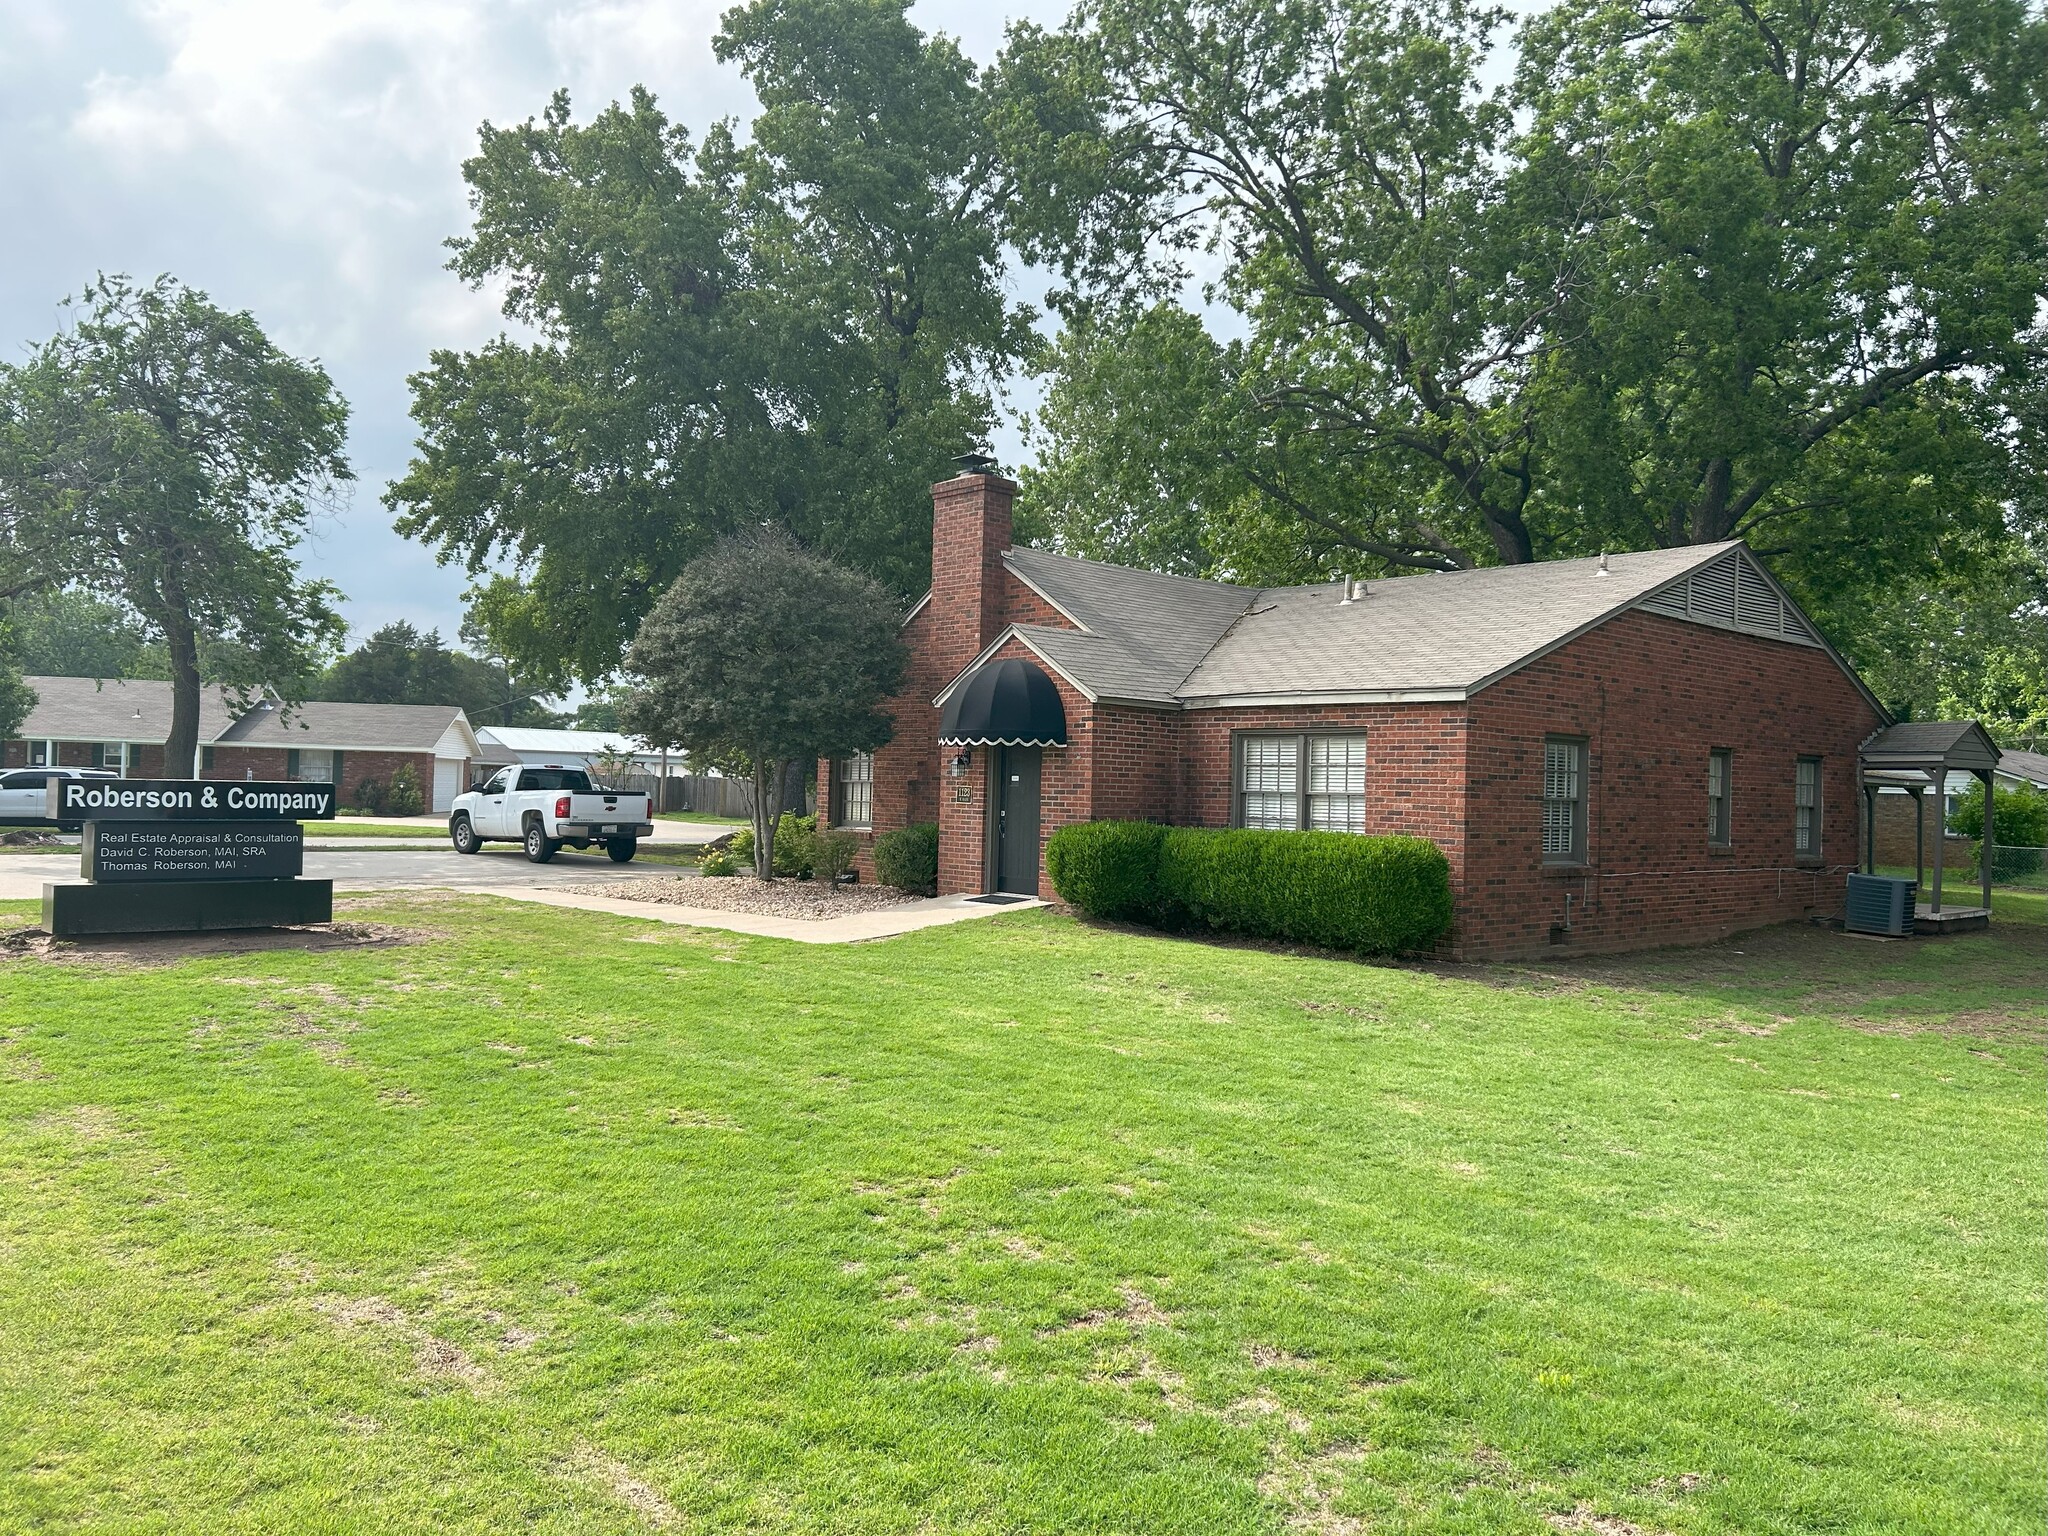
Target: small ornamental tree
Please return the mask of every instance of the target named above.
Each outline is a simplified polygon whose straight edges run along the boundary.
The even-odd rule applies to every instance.
[[[778,787],[791,764],[875,749],[890,739],[892,721],[882,706],[901,681],[906,662],[896,603],[880,583],[804,549],[780,529],[726,536],[686,567],[642,623],[628,652],[627,667],[644,682],[621,702],[621,725],[646,739],[673,741],[698,759],[742,763],[753,780],[753,862],[758,878],[772,880]]]

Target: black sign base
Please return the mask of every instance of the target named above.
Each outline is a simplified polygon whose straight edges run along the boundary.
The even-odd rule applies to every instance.
[[[330,879],[163,882],[128,884],[44,884],[43,927],[55,937],[264,928],[332,921],[333,891]]]

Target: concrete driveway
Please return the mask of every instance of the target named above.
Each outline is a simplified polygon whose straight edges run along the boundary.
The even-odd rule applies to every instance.
[[[646,878],[674,878],[692,871],[669,863],[614,865],[603,852],[590,854],[564,848],[550,864],[535,865],[509,844],[464,857],[451,849],[338,849],[309,847],[304,855],[304,874],[310,878],[332,878],[338,890],[357,891],[432,886],[498,886],[514,889],[541,889],[572,884],[626,882]],[[40,899],[44,881],[78,881],[81,869],[77,854],[0,855],[0,899]]]

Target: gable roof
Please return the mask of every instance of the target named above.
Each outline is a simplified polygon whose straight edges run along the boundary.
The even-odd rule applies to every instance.
[[[401,705],[309,701],[285,711],[265,699],[213,739],[221,745],[262,745],[292,748],[432,752],[457,725],[465,756],[477,756],[475,738],[460,707],[449,705]]]
[[[1920,769],[1939,767],[1966,769],[1991,769],[2000,765],[2001,751],[1979,724],[1973,721],[1909,721],[1889,725],[1865,741],[1858,752],[1866,767],[1880,770],[1889,768]]]
[[[1100,696],[1170,704],[1177,701],[1179,686],[1228,633],[1259,593],[1256,589],[1086,561],[1025,547],[1005,551],[1004,562],[1017,577],[1077,624],[1094,643],[1082,644],[1069,632],[1051,626],[1033,627],[1033,633],[1094,680],[1088,690]]]
[[[17,735],[19,739],[162,744],[169,738],[172,709],[172,685],[169,681],[58,676],[31,676],[24,679],[38,697]],[[201,689],[198,740],[209,743],[237,718],[220,686],[208,685]]]
[[[1515,566],[1495,567],[1371,581],[1351,604],[1341,603],[1337,583],[1263,591],[1227,637],[1182,684],[1183,698],[1204,700],[1308,694],[1329,697],[1464,697],[1720,557],[1732,545],[1722,544]]]
[[[1007,568],[1077,626],[1013,624],[962,672],[962,677],[1012,638],[1021,641],[1086,697],[1169,708],[1270,703],[1460,700],[1631,607],[1827,651],[1882,717],[1882,707],[1738,540],[1717,544],[1384,579],[1361,584],[1355,601],[1343,602],[1344,584],[1255,588],[1141,571],[1018,547],[1004,553]]]

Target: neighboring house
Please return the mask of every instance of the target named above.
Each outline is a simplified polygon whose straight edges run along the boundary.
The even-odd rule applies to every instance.
[[[2000,756],[1997,777],[2008,786],[2028,785],[2037,790],[2048,791],[2048,754],[2016,749],[2006,749]]]
[[[17,738],[0,743],[0,767],[63,766],[102,768],[131,777],[162,776],[163,751],[171,726],[172,686],[168,681],[126,681],[60,676],[31,676],[24,679],[38,697]],[[198,739],[205,744],[239,718],[220,688],[209,685],[202,688]]]
[[[456,706],[373,704],[311,701],[286,709],[263,699],[215,739],[204,776],[335,781],[341,805],[355,805],[355,790],[367,779],[387,786],[402,765],[411,765],[429,813],[445,814],[470,782],[470,765],[482,758],[482,750],[463,710]]]
[[[468,765],[482,755],[463,711],[459,707],[309,702],[287,710],[265,698],[238,712],[218,687],[202,690],[200,771],[202,778],[333,781],[345,807],[366,779],[387,783],[402,764],[411,764],[430,810],[444,813],[468,782]],[[37,676],[26,679],[38,702],[24,723],[20,739],[0,743],[0,767],[56,765],[104,767],[131,777],[162,777],[171,712],[171,686],[168,682]]]
[[[874,755],[820,765],[821,801],[833,823],[878,833],[920,821],[939,824],[941,892],[1044,891],[1043,840],[1061,825],[1096,819],[1413,834],[1433,839],[1448,857],[1457,908],[1453,952],[1470,957],[1526,953],[1559,943],[1598,949],[1693,940],[1839,908],[1860,852],[1860,744],[1890,722],[1877,701],[1783,590],[1738,543],[1314,587],[1248,588],[1117,567],[1011,546],[1012,483],[973,471],[935,487],[933,588],[905,621],[910,680],[894,702],[895,739]]]

